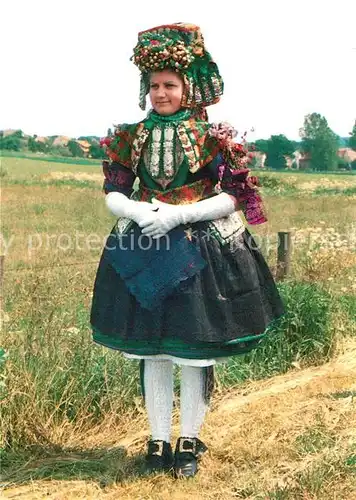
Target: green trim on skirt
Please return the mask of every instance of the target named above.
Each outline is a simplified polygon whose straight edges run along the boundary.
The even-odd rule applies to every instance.
[[[143,355],[154,355],[165,354],[186,359],[209,359],[244,354],[257,347],[260,342],[266,335],[267,331],[261,334],[236,339],[223,343],[194,342],[189,344],[178,339],[167,338],[165,339],[145,341],[141,340],[131,340],[115,338],[105,335],[95,328],[93,328],[93,341],[106,347],[122,351],[130,354]]]

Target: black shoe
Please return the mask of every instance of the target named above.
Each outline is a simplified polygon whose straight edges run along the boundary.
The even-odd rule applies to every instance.
[[[146,473],[158,472],[169,471],[173,466],[174,461],[172,449],[171,444],[161,440],[149,440],[148,443],[148,450],[147,454],[145,458],[145,469]]]
[[[192,438],[180,437],[177,442],[175,451],[174,464],[174,473],[177,478],[186,477],[191,477],[195,476],[198,470],[198,460],[208,448],[202,441],[197,438]]]

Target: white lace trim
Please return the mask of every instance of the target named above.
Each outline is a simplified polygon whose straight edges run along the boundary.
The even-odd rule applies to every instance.
[[[221,363],[227,362],[229,358],[205,359],[187,359],[165,354],[153,355],[139,355],[131,354],[123,352],[123,356],[128,359],[132,359],[135,360],[139,359],[158,360],[170,360],[174,363],[178,365],[194,366],[199,367],[203,367],[215,365]]]

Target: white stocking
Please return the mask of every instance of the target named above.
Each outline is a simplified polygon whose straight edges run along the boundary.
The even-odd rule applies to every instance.
[[[144,360],[144,378],[145,400],[146,407],[151,430],[152,440],[162,440],[168,442],[170,441],[173,401],[173,363],[169,360]]]
[[[198,437],[199,432],[205,417],[208,406],[204,399],[204,369],[200,367],[186,366],[182,366],[181,380],[180,403],[181,418],[180,433],[180,437]]]

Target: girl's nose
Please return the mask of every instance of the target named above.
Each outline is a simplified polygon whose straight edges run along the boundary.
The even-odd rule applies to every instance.
[[[163,86],[160,86],[157,90],[157,96],[160,97],[162,96],[163,98],[165,95],[165,90]]]

